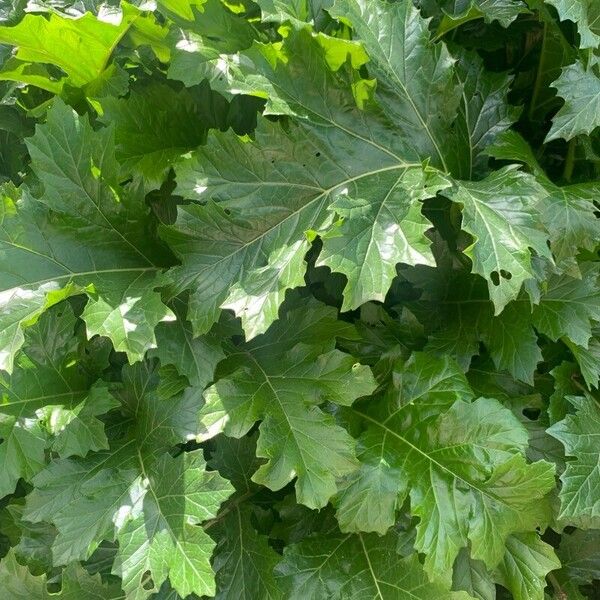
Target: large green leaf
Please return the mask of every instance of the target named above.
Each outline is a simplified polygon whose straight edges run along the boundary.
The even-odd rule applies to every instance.
[[[548,429],[548,433],[560,441],[564,446],[568,459],[566,470],[561,476],[562,487],[560,491],[561,509],[558,517],[566,523],[585,528],[598,528],[600,521],[600,500],[597,494],[597,490],[600,483],[600,466],[598,460],[598,443],[600,435],[600,409],[596,400],[590,397],[569,397],[570,401],[576,409],[576,415],[566,415],[565,419],[553,425]]]
[[[408,1],[391,4],[375,3],[372,17],[361,2],[341,3],[334,9],[350,20],[369,55],[369,69],[378,76],[377,99],[381,109],[369,100],[369,82],[351,83],[357,77],[343,65],[346,58],[356,68],[367,58],[357,44],[306,31],[290,32],[282,44],[256,44],[240,62],[243,75],[229,87],[268,99],[266,112],[298,115],[299,119],[284,130],[278,124],[261,122],[251,142],[219,133],[177,168],[178,193],[198,202],[180,207],[176,225],[162,229],[162,235],[184,263],[169,274],[175,291],[193,289],[189,317],[197,333],[205,332],[216,319],[221,307],[231,308],[241,317],[248,337],[262,333],[274,319],[287,290],[303,284],[303,258],[315,233],[324,233],[321,263],[348,275],[343,308],[354,308],[370,299],[384,299],[398,262],[413,264],[432,262],[424,232],[429,225],[420,212],[418,203],[446,185],[441,177],[421,168],[421,160],[459,172],[463,169],[463,153],[456,151],[456,145],[472,144],[469,163],[479,160],[482,131],[467,112],[485,114],[483,127],[491,131],[486,143],[510,123],[512,112],[493,108],[506,89],[502,78],[477,83],[477,71],[464,75],[483,100],[469,101],[467,109],[457,112],[463,96],[452,92],[452,60],[443,45],[430,43],[426,24]],[[469,121],[455,134],[453,121]],[[387,43],[392,45],[393,55],[386,55]],[[344,219],[331,225],[335,213]],[[393,24],[407,21],[401,30]],[[357,99],[365,110],[356,108]]]
[[[591,134],[600,124],[600,76],[598,72],[598,66],[593,64],[586,67],[580,60],[564,68],[559,78],[552,84],[557,90],[559,96],[565,101],[563,106],[554,117],[552,126],[545,141],[561,138],[569,140],[578,135]]]
[[[15,203],[14,194],[4,196],[0,230],[2,276],[0,286],[7,309],[1,316],[2,368],[10,372],[14,355],[23,342],[22,327],[31,324],[44,309],[67,296],[86,291],[90,299],[83,316],[90,336],[97,334],[109,336],[117,349],[126,352],[130,361],[141,360],[145,351],[155,345],[154,328],[157,323],[174,317],[154,290],[162,256],[149,237],[151,221],[139,187],[120,188],[111,129],[94,132],[85,117],[79,117],[58,99],[49,113],[47,123],[37,127],[35,136],[27,140],[33,168],[44,188],[35,201],[27,194]]]
[[[369,73],[378,80],[377,98],[383,109],[393,122],[400,124],[398,134],[401,139],[423,159],[430,158],[433,165],[449,171],[455,159],[451,157],[453,134],[450,125],[454,120],[461,97],[460,90],[453,82],[453,61],[444,44],[432,44],[426,20],[422,19],[412,2],[403,1],[390,4],[379,1],[355,0],[337,0],[330,14],[350,23],[369,54]]]
[[[322,338],[311,344],[285,342],[289,350],[274,354],[268,345],[277,344],[282,328],[278,323],[266,334],[234,350],[221,370],[221,378],[205,392],[206,403],[201,412],[202,423],[206,428],[205,439],[224,431],[226,435],[240,437],[248,432],[257,420],[262,420],[257,455],[269,459],[253,476],[253,480],[275,490],[280,489],[295,477],[298,501],[312,508],[322,508],[335,492],[335,479],[357,468],[353,440],[344,429],[336,425],[334,419],[320,410],[317,406],[328,400],[339,405],[350,405],[356,398],[370,394],[376,386],[369,368],[356,363],[352,357],[334,349],[335,338]]]
[[[578,31],[580,35],[580,48],[597,48],[600,44],[600,27],[599,23],[600,15],[600,6],[593,0],[545,0],[547,4],[554,6],[558,12],[560,19],[573,21],[577,26]]]
[[[289,599],[319,600],[323,598],[341,598],[356,600],[369,597],[379,600],[468,600],[469,596],[464,592],[448,592],[440,583],[430,583],[416,554],[402,559],[397,553],[397,536],[391,533],[381,537],[371,534],[344,535],[334,530],[326,536],[311,538],[287,548],[283,560],[277,567],[277,575]]]
[[[198,433],[199,398],[183,393],[171,398],[162,398],[157,394],[158,378],[153,366],[143,363],[125,370],[124,387],[114,392],[120,401],[125,425],[117,427],[109,448],[82,459],[64,459],[54,461],[34,479],[35,490],[28,496],[25,518],[34,522],[44,520],[54,523],[59,533],[53,545],[54,560],[58,565],[89,557],[103,539],[117,538],[120,547],[113,571],[121,577],[128,598],[146,598],[168,578],[175,590],[183,596],[190,594],[215,594],[214,578],[210,565],[210,558],[215,544],[197,524],[216,516],[220,505],[233,491],[232,486],[215,472],[206,472],[201,450],[173,456],[167,453],[175,444],[194,438]],[[152,586],[144,579],[147,572],[151,575]],[[81,519],[73,519],[74,514],[86,515]]]
[[[552,260],[547,244],[547,234],[543,231],[538,204],[548,195],[534,178],[509,166],[493,173],[481,182],[460,182],[448,195],[463,207],[463,228],[474,237],[472,245],[464,251],[473,261],[473,271],[488,279],[489,295],[495,306],[495,313],[499,314],[508,303],[517,297],[524,282],[534,279],[535,275],[532,259],[534,250],[539,256]]]
[[[410,162],[393,148],[399,144],[391,138],[391,125],[379,114],[363,114],[356,107],[345,71],[331,72],[328,63],[329,40],[301,31],[290,36],[282,50],[281,61],[273,65],[267,60],[272,50],[268,45],[255,57],[269,86],[276,86],[278,102],[313,116],[316,123],[305,121],[285,131],[277,124],[260,123],[253,142],[243,142],[231,135],[217,134],[177,170],[178,190],[184,197],[210,201],[205,205],[193,204],[181,207],[176,225],[163,231],[163,236],[183,261],[183,266],[170,273],[177,290],[194,286],[189,316],[198,334],[206,330],[218,316],[220,306],[232,307],[242,318],[248,337],[263,332],[274,319],[286,290],[303,284],[303,257],[310,246],[305,232],[322,230],[331,222],[333,215],[327,208],[333,199],[339,196],[358,198],[368,195],[374,211],[388,200],[395,188],[404,214],[411,207],[411,197],[401,189]],[[380,297],[385,290],[366,290]],[[367,244],[372,236],[370,228],[364,240]],[[306,89],[314,90],[308,98],[304,98]],[[342,100],[343,108],[335,108]]]
[[[493,569],[502,559],[506,539],[511,533],[531,530],[533,523],[544,523],[549,517],[548,505],[541,499],[554,485],[554,466],[542,461],[528,465],[523,455],[527,445],[527,432],[510,411],[495,400],[483,398],[470,402],[472,394],[458,366],[449,361],[417,354],[405,365],[399,367],[397,384],[379,398],[355,409],[366,422],[366,428],[359,440],[360,470],[346,478],[337,501],[338,515],[342,529],[348,531],[384,531],[394,523],[394,512],[410,494],[411,512],[420,519],[417,529],[416,549],[426,554],[425,567],[430,576],[450,581],[452,565],[460,549],[470,542],[472,556]],[[417,379],[417,395],[411,388]]]

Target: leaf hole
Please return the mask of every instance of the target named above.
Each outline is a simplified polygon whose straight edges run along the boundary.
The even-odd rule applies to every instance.
[[[500,272],[501,277],[508,281],[510,281],[512,278],[512,274],[509,272],[503,269],[501,269]]]
[[[154,583],[152,579],[151,573],[149,570],[145,571],[142,577],[142,586],[144,590],[151,591],[155,589]]]
[[[227,208],[225,208],[224,211],[225,214],[229,216],[230,214],[231,216],[231,210]]]
[[[496,271],[492,271],[490,275],[491,280],[494,286],[499,286],[500,282],[500,277],[498,272]]]
[[[541,410],[536,408],[527,408],[523,409],[522,414],[528,419],[532,421],[536,421],[539,417],[541,413]]]
[[[315,153],[315,157],[320,157],[321,155],[321,154],[319,151]]]

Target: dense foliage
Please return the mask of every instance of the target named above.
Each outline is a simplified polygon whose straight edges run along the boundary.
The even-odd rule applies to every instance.
[[[3,0],[0,5],[0,595],[3,600],[125,600],[196,598],[387,600],[577,600],[600,598],[600,219],[600,2],[593,0],[172,0],[97,3],[93,0]]]

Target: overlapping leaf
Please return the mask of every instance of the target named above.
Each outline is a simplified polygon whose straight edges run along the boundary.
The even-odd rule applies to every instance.
[[[1,318],[2,368],[10,372],[14,355],[23,342],[22,327],[34,321],[45,308],[69,295],[85,291],[91,297],[83,316],[90,335],[98,334],[110,337],[116,349],[126,352],[131,361],[139,360],[147,349],[155,345],[154,328],[160,321],[174,317],[154,290],[161,257],[152,247],[147,235],[150,227],[148,209],[144,206],[142,190],[135,187],[120,190],[111,129],[94,132],[86,120],[57,100],[49,113],[47,123],[38,127],[35,136],[27,140],[33,168],[43,187],[36,200],[25,191],[24,197],[15,201],[15,193],[4,194],[1,231],[2,299],[5,309]]]
[[[18,480],[22,478],[28,481],[46,465],[45,449],[49,445],[62,456],[85,456],[88,452],[108,447],[103,425],[95,416],[109,411],[116,404],[105,387],[100,385],[90,389],[90,381],[76,363],[77,341],[74,337],[75,318],[69,304],[60,306],[43,316],[37,324],[26,332],[26,348],[12,376],[0,378],[0,390],[2,397],[0,408],[1,435],[0,454],[3,466],[0,482],[0,492],[3,496],[13,492]]]
[[[351,92],[351,75],[343,65],[346,58],[357,68],[366,60],[360,46],[304,30],[290,33],[281,45],[255,45],[247,55],[252,67],[242,65],[243,80],[230,86],[268,99],[266,112],[296,115],[299,119],[285,130],[278,125],[260,123],[253,141],[241,141],[230,135],[216,135],[177,169],[178,192],[185,197],[204,203],[179,207],[178,221],[161,234],[184,263],[169,274],[175,290],[194,288],[189,317],[197,334],[207,330],[217,317],[220,307],[231,308],[241,317],[248,337],[261,333],[273,321],[287,289],[302,285],[303,257],[314,234],[323,233],[323,250],[318,262],[348,276],[343,308],[355,308],[369,299],[384,299],[398,262],[413,264],[432,263],[424,232],[429,226],[419,210],[420,202],[448,184],[442,176],[422,171],[421,161],[458,173],[472,170],[479,163],[483,132],[473,115],[484,115],[487,143],[511,123],[514,111],[495,108],[506,91],[505,80],[483,77],[478,81],[478,67],[464,74],[466,84],[478,90],[477,101],[466,100],[459,114],[459,104],[464,100],[453,80],[454,62],[443,45],[431,43],[426,25],[410,2],[365,4],[355,1],[338,3],[331,11],[352,23],[369,56],[369,73],[378,77],[377,100],[379,107],[368,101],[369,83],[364,80],[354,85],[354,97]],[[467,165],[462,161],[464,144],[470,147]],[[498,231],[490,231],[485,237],[494,244]],[[344,220],[330,225],[335,213]],[[357,100],[365,105],[361,111],[356,106]],[[400,30],[393,24],[406,23]]]
[[[199,414],[207,432],[203,437],[209,438],[222,431],[231,436],[240,437],[246,434],[258,419],[262,419],[257,455],[269,459],[253,476],[253,480],[275,490],[281,489],[295,476],[298,501],[314,508],[323,507],[335,492],[335,479],[357,468],[353,440],[344,429],[335,424],[335,420],[317,407],[327,400],[343,406],[374,391],[375,383],[369,368],[356,363],[352,357],[334,349],[335,338],[321,338],[316,344],[288,339],[282,344],[282,332],[286,325],[277,324],[266,334],[232,352],[221,372],[221,378],[205,392],[206,403]],[[288,315],[289,322],[294,323],[295,311]],[[314,308],[314,316],[319,320],[319,308]]]
[[[54,523],[59,533],[53,545],[53,559],[58,565],[89,557],[103,539],[119,539],[119,550],[113,569],[123,579],[123,587],[130,598],[146,598],[168,578],[180,595],[214,593],[214,577],[209,562],[215,544],[197,524],[215,516],[221,503],[233,492],[232,486],[215,472],[206,472],[201,450],[172,457],[166,450],[197,435],[199,424],[197,417],[198,399],[184,393],[172,398],[160,398],[157,393],[158,378],[152,365],[140,364],[126,371],[124,388],[118,393],[125,422],[124,426],[117,425],[108,450],[94,453],[85,459],[56,459],[34,479],[35,490],[28,496],[25,518],[34,522],[44,520]],[[147,571],[151,576],[151,587],[145,579]],[[82,514],[82,519],[73,520],[72,514]]]
[[[396,510],[410,494],[411,512],[420,519],[417,529],[416,548],[426,554],[425,568],[432,578],[449,579],[453,562],[459,550],[470,542],[472,556],[483,561],[492,569],[502,560],[506,538],[511,533],[530,530],[534,523],[543,523],[549,516],[549,508],[541,498],[554,487],[554,466],[542,461],[528,465],[523,455],[527,442],[527,432],[513,415],[496,400],[481,398],[471,402],[472,393],[458,366],[452,361],[415,354],[398,372],[398,386],[358,410],[368,425],[359,440],[360,470],[346,478],[337,501],[338,517],[343,531],[385,531],[394,524]]]
[[[326,597],[337,597],[357,600],[367,597],[402,600],[466,600],[470,597],[465,592],[449,592],[439,584],[430,582],[425,574],[416,554],[402,559],[397,553],[397,538],[392,532],[383,537],[372,534],[342,534],[332,531],[327,536],[312,538],[288,548],[281,563],[277,568],[277,574],[289,598],[315,600]]]
[[[561,506],[559,518],[567,523],[585,528],[597,528],[600,521],[600,501],[598,494],[600,483],[600,468],[598,460],[598,439],[600,435],[600,409],[596,401],[589,397],[570,397],[569,399],[577,411],[575,415],[570,415],[548,429],[549,434],[556,438],[564,445],[566,454],[569,458],[565,472],[561,475],[562,487],[560,492]]]

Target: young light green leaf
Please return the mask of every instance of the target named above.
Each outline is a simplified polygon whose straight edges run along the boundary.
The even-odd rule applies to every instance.
[[[131,4],[123,1],[121,18],[118,23],[105,22],[89,12],[75,19],[56,12],[50,14],[48,20],[44,15],[28,14],[14,27],[0,27],[0,43],[17,46],[15,57],[23,65],[52,64],[63,70],[67,76],[65,80],[72,86],[81,87],[93,81],[101,75],[116,45],[140,14],[139,10]],[[48,76],[41,78],[40,85],[46,88],[44,79],[51,80]],[[16,75],[8,73],[9,79],[14,79]],[[0,68],[0,80],[4,77]]]

